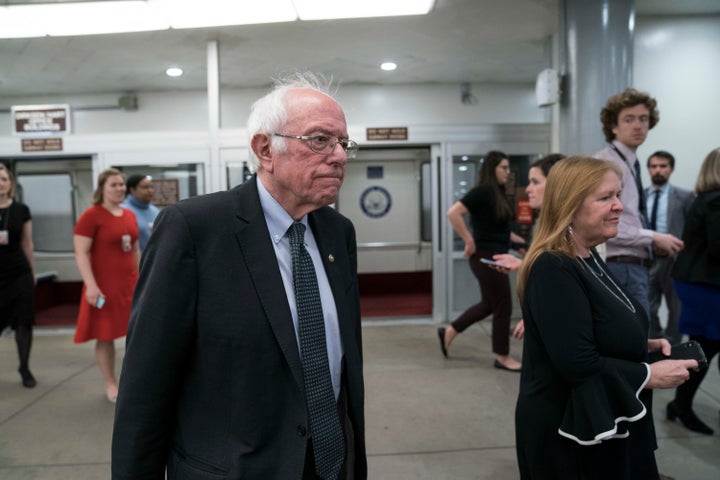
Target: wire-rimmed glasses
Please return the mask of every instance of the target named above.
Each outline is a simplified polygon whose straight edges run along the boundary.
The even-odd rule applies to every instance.
[[[291,138],[306,141],[308,146],[313,152],[321,154],[328,155],[332,153],[336,145],[340,144],[341,148],[345,151],[348,159],[355,158],[359,149],[358,144],[352,140],[325,134],[309,135],[311,136],[292,135],[275,132],[271,135],[286,138]]]

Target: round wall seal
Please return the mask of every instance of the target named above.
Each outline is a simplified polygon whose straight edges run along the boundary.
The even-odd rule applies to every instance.
[[[388,213],[391,207],[392,202],[390,193],[385,188],[378,186],[372,186],[365,189],[360,196],[360,206],[363,212],[368,216],[372,218],[378,218],[382,217]]]

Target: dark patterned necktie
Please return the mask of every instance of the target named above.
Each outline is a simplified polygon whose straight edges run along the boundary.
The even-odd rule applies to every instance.
[[[657,215],[658,211],[659,199],[660,190],[658,189],[654,191],[654,192],[651,210],[650,222],[649,229],[656,231],[657,229]]]
[[[639,211],[643,217],[647,218],[646,204],[644,188],[643,189],[640,167],[640,163],[638,159],[636,159],[634,165],[635,174],[634,177],[639,198]]]
[[[310,426],[314,452],[316,473],[324,480],[336,480],[344,461],[344,440],[332,385],[327,353],[324,320],[316,275],[312,260],[304,245],[305,225],[295,222],[288,230],[290,241],[293,272],[293,281],[297,306],[301,361],[302,361],[306,398],[310,419]]]

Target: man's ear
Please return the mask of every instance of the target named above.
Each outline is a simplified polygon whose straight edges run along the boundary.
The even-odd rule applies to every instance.
[[[262,168],[267,171],[272,171],[273,158],[273,154],[271,146],[271,139],[269,135],[262,133],[256,133],[251,140],[251,148],[257,157]]]

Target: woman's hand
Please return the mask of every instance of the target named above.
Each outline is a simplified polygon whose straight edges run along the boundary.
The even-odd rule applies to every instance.
[[[514,329],[512,333],[513,338],[520,339],[524,338],[524,321],[522,318],[517,324]]]
[[[665,389],[675,388],[689,379],[689,369],[698,369],[698,362],[695,360],[663,360],[650,364],[651,376],[644,388],[650,389],[663,388]]]
[[[476,253],[476,246],[473,238],[469,239],[465,241],[464,256],[467,258],[469,258]]]
[[[648,339],[648,352],[660,351],[664,356],[669,357],[671,353],[671,346],[668,340],[663,338],[657,339]]]
[[[512,255],[508,254],[495,254],[492,258],[496,261],[506,266],[507,268],[496,267],[492,265],[489,265],[494,269],[503,273],[509,274],[510,272],[518,270],[522,264],[522,260]]]
[[[91,306],[95,307],[97,304],[98,297],[103,296],[103,294],[97,286],[87,286],[86,284],[85,299]]]

